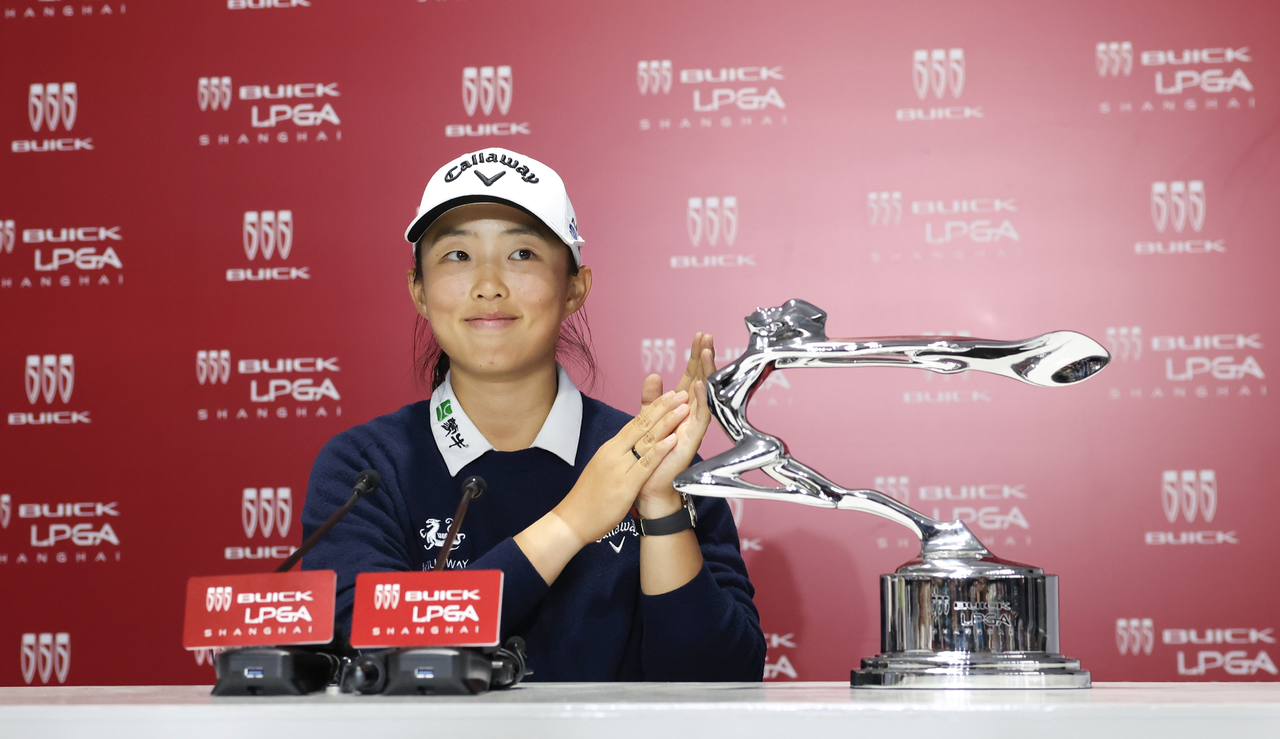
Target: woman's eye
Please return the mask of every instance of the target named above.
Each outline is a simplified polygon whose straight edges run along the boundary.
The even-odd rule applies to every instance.
[[[458,261],[468,261],[470,258],[466,252],[459,250],[454,250],[446,253],[443,257],[447,260]]]
[[[510,258],[517,260],[531,260],[535,255],[531,249],[519,249],[512,253]]]

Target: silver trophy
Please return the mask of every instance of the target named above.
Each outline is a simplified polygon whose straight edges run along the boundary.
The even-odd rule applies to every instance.
[[[789,455],[782,440],[752,427],[745,416],[749,398],[775,367],[914,367],[946,374],[975,370],[1001,375],[1042,387],[1068,386],[1092,376],[1109,363],[1110,355],[1100,344],[1081,334],[1063,330],[1016,342],[940,337],[908,337],[830,340],[825,336],[825,312],[808,302],[792,299],[779,307],[757,310],[745,319],[750,333],[750,344],[743,356],[708,377],[707,394],[712,412],[736,446],[679,474],[673,485],[683,493],[702,496],[758,498],[872,513],[910,528],[921,539],[921,555],[881,579],[882,654],[862,660],[862,669],[852,671],[851,685],[870,688],[1087,688],[1092,683],[1078,661],[1059,655],[1057,579],[1038,568],[996,558],[960,520],[941,523],[879,491],[845,489]],[[759,469],[779,483],[776,488],[743,480],[741,474]]]

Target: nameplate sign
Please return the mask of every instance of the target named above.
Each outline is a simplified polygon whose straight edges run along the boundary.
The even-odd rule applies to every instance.
[[[183,642],[185,649],[192,649],[328,643],[333,639],[334,625],[336,574],[333,570],[315,570],[189,578],[187,590]]]
[[[499,643],[503,574],[501,570],[452,570],[454,571],[361,573],[357,576],[351,638],[351,644],[357,648],[438,646],[495,646]]]

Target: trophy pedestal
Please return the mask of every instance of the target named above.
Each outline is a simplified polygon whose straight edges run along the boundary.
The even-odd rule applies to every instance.
[[[1091,683],[1089,672],[1081,670],[1079,661],[1058,654],[1058,615],[1057,578],[1038,569],[988,556],[980,558],[935,556],[916,560],[881,578],[882,624],[882,654],[862,660],[862,668],[851,672],[851,686],[858,688],[935,689],[1056,689],[1089,688]]]

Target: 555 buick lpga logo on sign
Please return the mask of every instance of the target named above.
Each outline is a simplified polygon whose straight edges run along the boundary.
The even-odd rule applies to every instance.
[[[321,143],[342,140],[341,120],[335,106],[341,95],[338,82],[299,82],[283,84],[234,85],[231,76],[213,75],[197,79],[197,104],[202,113],[208,114],[207,119],[227,128],[232,127],[223,111],[230,111],[234,101],[248,103],[250,129],[235,133],[199,134],[198,139],[199,146],[241,144]]]
[[[322,418],[341,415],[341,398],[332,375],[341,371],[337,357],[316,356],[233,359],[231,351],[226,349],[196,351],[196,379],[200,385],[210,388],[232,384],[233,370],[236,377],[248,381],[248,401],[256,405],[252,414],[243,406],[233,413],[229,407],[197,409],[197,420],[215,420],[261,418]],[[292,414],[282,403],[297,402]],[[274,412],[262,404],[275,404]],[[217,397],[226,399],[226,392],[218,392]]]
[[[455,570],[436,572],[408,572],[364,573],[357,575],[351,637],[352,645],[361,648],[407,646],[493,646],[498,644],[503,574],[501,570]]]
[[[183,645],[188,650],[229,647],[294,644],[323,644],[333,639],[336,575],[332,569],[263,574],[195,577],[188,580],[184,626]]]

